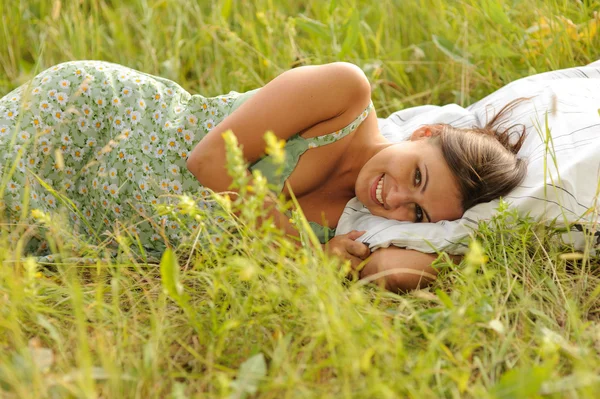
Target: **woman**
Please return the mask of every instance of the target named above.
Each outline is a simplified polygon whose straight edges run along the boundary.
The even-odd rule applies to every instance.
[[[146,246],[160,248],[165,238],[180,239],[180,226],[163,217],[159,222],[149,220],[148,204],[160,203],[166,195],[196,192],[204,186],[216,192],[228,191],[231,181],[225,169],[225,149],[222,133],[232,129],[252,169],[259,169],[288,198],[292,189],[304,213],[323,243],[329,240],[346,203],[355,196],[375,215],[410,222],[433,222],[460,218],[464,210],[476,203],[490,200],[510,191],[524,177],[525,165],[514,156],[524,137],[509,145],[507,132],[495,133],[493,127],[501,113],[484,129],[464,131],[441,125],[425,126],[414,132],[409,142],[389,144],[378,132],[377,121],[370,99],[370,85],[361,69],[346,62],[298,68],[284,73],[259,90],[243,94],[233,93],[213,98],[191,95],[173,82],[109,63],[84,61],[61,64],[46,71],[0,100],[0,143],[8,161],[3,170],[6,190],[3,196],[9,216],[16,219],[29,186],[30,209],[53,210],[58,199],[26,171],[30,170],[58,191],[63,191],[82,212],[72,214],[74,221],[83,216],[89,230],[103,231],[116,223],[127,226]],[[375,253],[361,277],[397,267],[398,259],[406,267],[433,273],[430,255],[392,249]],[[327,249],[358,264],[370,254],[366,246],[355,241],[359,233],[332,238]],[[264,133],[269,130],[285,141],[286,161],[282,176],[278,178],[270,158],[265,153]],[[388,276],[384,281],[389,289],[416,287],[422,278]],[[298,235],[286,216],[270,211],[277,224],[289,234]],[[18,153],[16,170],[9,170]]]

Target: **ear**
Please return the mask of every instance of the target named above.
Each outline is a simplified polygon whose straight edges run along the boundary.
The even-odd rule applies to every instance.
[[[411,141],[428,138],[432,137],[432,131],[430,126],[428,125],[424,125],[416,130],[411,134],[410,139]]]

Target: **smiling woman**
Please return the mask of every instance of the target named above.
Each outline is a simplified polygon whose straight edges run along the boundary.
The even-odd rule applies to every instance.
[[[155,215],[151,205],[172,203],[177,194],[190,193],[204,207],[205,187],[219,193],[230,189],[232,180],[227,172],[224,133],[231,129],[239,142],[250,170],[260,170],[276,192],[290,198],[293,192],[317,236],[329,251],[351,260],[355,267],[370,254],[368,247],[355,241],[358,233],[331,238],[346,203],[356,195],[374,214],[401,221],[432,222],[459,218],[467,206],[503,195],[520,182],[525,166],[513,156],[523,137],[511,146],[506,132],[496,134],[493,127],[498,117],[484,130],[462,130],[440,125],[423,126],[407,142],[391,144],[380,134],[370,97],[370,85],[361,69],[349,63],[338,63],[297,68],[284,73],[260,89],[242,94],[234,92],[213,98],[191,95],[174,82],[114,64],[82,61],[62,64],[47,70],[0,100],[0,144],[7,159],[16,162],[16,168],[0,170],[8,189],[2,197],[9,221],[20,219],[26,195],[31,207],[54,213],[59,191],[72,202],[71,221],[89,236],[112,228],[125,229],[145,247],[160,250],[179,243],[184,235],[179,221]],[[286,160],[281,175],[272,157],[265,154],[264,133],[270,130],[285,143]],[[291,235],[299,234],[286,216],[266,206],[266,210],[279,227]],[[368,271],[380,269],[374,256]],[[431,261],[428,257],[421,266],[428,267]],[[218,239],[218,229],[210,232]]]

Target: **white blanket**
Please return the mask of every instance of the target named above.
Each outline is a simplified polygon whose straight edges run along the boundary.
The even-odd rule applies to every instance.
[[[428,105],[399,111],[384,119],[379,119],[379,126],[383,135],[393,142],[405,140],[419,126],[435,123],[448,123],[456,127],[483,126],[488,118],[512,100],[521,97],[533,97],[531,101],[520,104],[508,118],[510,124],[520,123],[526,126],[528,135],[518,156],[528,159],[528,169],[526,179],[504,199],[518,209],[520,215],[527,216],[560,226],[569,226],[570,231],[562,236],[563,240],[581,250],[592,245],[600,245],[600,234],[596,233],[600,169],[600,60],[587,66],[544,73],[521,79],[511,83],[465,109],[454,104],[441,107]],[[368,244],[372,250],[393,245],[429,253],[444,250],[453,254],[464,254],[468,242],[468,238],[480,220],[489,220],[498,206],[498,200],[478,205],[466,211],[461,220],[419,224],[390,220],[372,215],[355,197],[347,204],[335,234],[344,234],[352,230],[367,230],[359,240]]]

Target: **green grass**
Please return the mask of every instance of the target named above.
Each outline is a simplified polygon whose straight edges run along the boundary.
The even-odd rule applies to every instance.
[[[441,278],[429,289],[400,296],[344,278],[344,267],[313,249],[298,250],[268,226],[259,226],[250,198],[239,218],[239,235],[200,253],[178,249],[177,258],[167,255],[160,264],[133,261],[124,245],[118,257],[87,265],[65,262],[46,267],[20,258],[17,247],[8,241],[6,225],[0,231],[0,397],[102,397],[106,398],[153,397],[369,398],[428,397],[520,398],[531,397],[596,398],[600,391],[600,280],[597,260],[584,253],[582,259],[569,260],[568,249],[556,245],[552,232],[526,220],[515,225],[513,212],[504,208],[490,226],[481,226],[470,256],[458,266],[440,261]],[[588,63],[600,58],[600,37],[589,22],[600,7],[599,0],[506,0],[254,1],[128,0],[36,1],[0,1],[0,94],[4,94],[52,64],[75,59],[104,59],[175,80],[190,91],[212,95],[255,88],[292,66],[346,60],[363,67],[373,86],[373,99],[380,117],[409,106],[455,102],[465,106],[513,80],[534,73]],[[65,256],[71,255],[62,242],[67,232],[53,218],[48,229]],[[548,27],[535,34],[532,28],[546,20]]]

